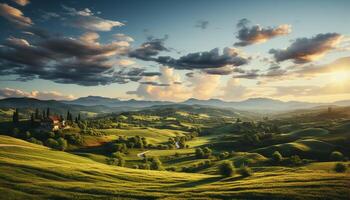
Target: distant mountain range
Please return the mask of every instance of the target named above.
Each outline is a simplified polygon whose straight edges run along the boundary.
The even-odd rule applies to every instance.
[[[51,107],[63,109],[69,109],[73,111],[83,110],[89,112],[103,113],[133,110],[154,106],[162,105],[162,106],[178,104],[189,105],[194,105],[213,106],[223,108],[233,108],[239,110],[243,110],[259,112],[280,111],[286,111],[300,109],[305,109],[323,106],[350,106],[350,100],[333,102],[334,103],[314,103],[294,101],[287,101],[289,102],[266,98],[252,98],[242,101],[225,101],[218,99],[200,100],[192,98],[182,102],[158,101],[134,100],[135,99],[127,100],[122,100],[115,98],[110,98],[98,96],[86,96],[88,97],[83,97],[70,101],[62,101],[48,100],[46,101],[29,98],[9,98],[0,100],[0,107],[16,107],[20,108],[25,107],[36,107],[40,108]]]
[[[83,97],[70,101],[60,101],[67,104],[68,104],[91,106],[101,105],[111,107],[125,107],[123,106],[132,107],[138,107],[138,108],[154,106],[155,105],[164,105],[173,104],[173,102],[159,101],[149,101],[130,99],[132,100],[127,100],[123,101],[116,98],[112,98],[97,96],[86,96],[88,97]]]
[[[282,111],[300,109],[306,109],[314,107],[323,106],[350,106],[350,100],[340,101],[335,102],[331,103],[314,103],[295,101],[290,101],[286,102],[284,101],[267,98],[252,98],[242,101],[225,101],[218,99],[201,100],[193,98],[191,98],[185,101],[176,103],[168,101],[159,101],[131,100],[125,100],[125,101],[115,98],[110,98],[98,96],[86,96],[88,97],[83,97],[70,101],[64,101],[64,103],[69,104],[89,106],[94,106],[101,105],[109,107],[124,107],[124,106],[137,108],[141,108],[159,105],[181,104],[190,105],[199,105],[212,106],[224,108],[232,108],[240,110],[259,111]]]

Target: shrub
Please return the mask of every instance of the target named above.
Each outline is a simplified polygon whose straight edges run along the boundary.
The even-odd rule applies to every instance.
[[[150,170],[150,164],[148,163],[143,163],[145,164],[142,164],[138,167],[141,169]]]
[[[280,162],[283,158],[279,151],[275,151],[272,155],[272,159],[275,163]]]
[[[45,145],[51,148],[57,149],[59,144],[58,143],[57,141],[51,138],[50,138],[46,140]]]
[[[330,159],[333,161],[342,161],[344,158],[343,154],[341,152],[337,151],[333,151],[330,156]]]
[[[156,157],[155,157],[151,159],[153,160],[152,161],[150,167],[152,170],[163,170],[162,164],[160,160]]]
[[[253,175],[253,171],[248,166],[242,165],[239,170],[240,171],[238,171],[241,176],[246,177]]]
[[[342,173],[346,171],[347,170],[347,166],[345,164],[341,163],[336,163],[335,167],[334,165],[334,170],[339,173]]]
[[[173,166],[174,167],[171,167],[167,168],[167,171],[176,171],[177,169],[177,168]]]
[[[235,172],[235,169],[233,165],[232,166],[232,162],[228,161],[224,161],[219,167],[219,171],[221,175],[226,177],[233,176]]]
[[[57,149],[63,151],[67,148],[68,144],[67,146],[67,140],[65,140],[65,139],[61,137],[57,139],[57,143],[58,143]]]
[[[195,151],[196,158],[203,158],[204,157],[204,153],[202,149],[201,148],[197,148]]]
[[[29,142],[36,144],[43,145],[42,141],[35,139],[37,138],[32,137],[28,139],[28,143]]]
[[[298,155],[294,155],[290,157],[289,160],[289,164],[294,166],[301,165],[303,163],[299,156]]]

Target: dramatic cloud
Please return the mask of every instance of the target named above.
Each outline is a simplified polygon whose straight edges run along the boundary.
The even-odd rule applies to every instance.
[[[152,100],[160,100],[177,101],[181,101],[190,97],[191,97],[191,91],[186,87],[179,83],[181,82],[179,74],[175,73],[174,69],[162,66],[161,65],[160,70],[161,76],[145,77],[144,76],[143,81],[140,81],[140,84],[136,90],[127,92],[127,94],[131,95],[135,95],[143,99]]]
[[[22,6],[25,6],[31,2],[28,0],[11,0],[14,2]]]
[[[124,24],[118,21],[109,20],[101,18],[97,16],[94,16],[94,14],[90,9],[86,8],[80,11],[73,8],[62,5],[62,7],[66,12],[67,15],[73,16],[73,19],[68,19],[67,22],[72,26],[79,28],[81,28],[92,31],[109,31],[113,29],[111,28],[123,26]]]
[[[137,58],[142,60],[149,61],[156,61],[156,59],[152,56],[157,56],[160,52],[165,51],[170,51],[164,46],[164,42],[167,38],[167,35],[165,38],[159,39],[149,38],[149,41],[148,41],[144,43],[139,47],[129,52],[129,57]]]
[[[204,73],[201,73],[197,74],[191,78],[189,78],[190,86],[191,88],[192,86],[192,92],[191,90],[192,97],[199,99],[208,99],[212,98],[217,91],[218,91],[220,83],[220,76],[218,75],[209,75]]]
[[[99,34],[98,34],[94,32],[88,32],[84,34],[80,37],[80,39],[81,41],[89,43],[97,43],[97,41],[99,38],[100,37]]]
[[[283,61],[291,59],[295,64],[305,63],[320,59],[329,51],[336,48],[336,46],[341,40],[342,36],[337,33],[328,33],[324,34],[319,34],[311,38],[299,38],[292,43],[288,48],[283,50],[279,49],[270,49],[270,53],[274,55],[274,57],[277,62]]]
[[[203,29],[203,30],[207,28],[209,24],[209,21],[201,20],[200,20],[196,22],[195,27],[198,28]]]
[[[230,78],[227,82],[225,86],[221,88],[222,94],[220,97],[221,98],[228,101],[237,100],[241,100],[247,98],[248,93],[251,92],[248,88],[240,84],[240,83],[239,79],[234,78]]]
[[[59,83],[67,83],[87,86],[100,85],[105,85],[113,83],[126,83],[130,81],[139,81],[144,75],[149,76],[144,69],[136,68],[121,69],[118,72],[115,67],[115,63],[111,60],[117,56],[126,55],[128,48],[125,44],[118,41],[107,44],[99,44],[96,40],[98,37],[94,34],[88,34],[79,39],[61,37],[49,38],[38,41],[34,44],[30,44],[27,40],[12,37],[7,39],[5,43],[0,48],[0,75],[17,75],[20,80],[24,81],[39,78],[53,81]]]
[[[23,97],[34,98],[44,100],[53,100],[51,99],[58,100],[71,100],[75,98],[73,95],[64,95],[60,93],[55,91],[43,92],[36,91],[26,92],[21,90],[9,88],[2,88],[4,89],[0,89],[0,97],[4,98],[15,97]]]
[[[119,41],[133,42],[135,40],[133,38],[129,36],[124,34],[118,33],[119,34],[114,34],[114,37]]]
[[[27,17],[24,16],[22,12],[18,9],[10,6],[9,5],[4,3],[0,3],[0,16],[4,17],[5,18],[15,25],[19,27],[28,27],[32,25],[33,25],[33,23],[31,19]]]
[[[189,69],[187,70],[198,69],[221,68],[227,65],[236,66],[240,66],[248,63],[249,59],[242,55],[242,54],[238,49],[226,47],[221,55],[218,48],[213,49],[207,52],[203,52],[191,53],[181,57],[179,59],[175,59],[168,56],[161,56],[154,60],[159,63],[165,65],[170,66],[176,69]]]
[[[286,24],[280,25],[276,27],[268,27],[264,28],[259,25],[255,25],[250,27],[248,26],[249,22],[247,19],[243,19],[238,22],[237,26],[239,29],[238,34],[236,37],[241,41],[234,44],[236,46],[247,46],[253,44],[261,43],[266,42],[266,41],[275,37],[289,34],[291,31],[291,26]]]

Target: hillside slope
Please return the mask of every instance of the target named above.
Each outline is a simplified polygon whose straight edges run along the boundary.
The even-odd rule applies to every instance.
[[[305,169],[301,168],[297,170],[288,168],[274,172],[256,172],[253,177],[245,178],[238,176],[230,178],[223,178],[212,175],[167,172],[131,169],[105,165],[88,159],[62,152],[51,150],[45,147],[32,144],[6,136],[0,136],[0,185],[1,199],[190,199],[225,199],[229,198],[244,199],[264,198],[277,199],[317,199],[321,198],[332,199],[348,199],[350,195],[348,187],[350,183],[349,173],[345,174]]]

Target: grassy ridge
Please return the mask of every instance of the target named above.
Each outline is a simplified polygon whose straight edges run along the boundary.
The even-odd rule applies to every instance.
[[[259,199],[263,198],[288,199],[319,199],[323,198],[330,199],[349,199],[350,193],[348,187],[350,183],[350,173],[338,174],[331,171],[309,169],[305,168],[284,168],[280,170],[256,172],[254,176],[247,178],[243,178],[238,175],[231,178],[224,178],[214,175],[187,173],[179,173],[160,171],[138,170],[111,166],[99,163],[86,158],[63,152],[56,151],[6,136],[0,136],[0,185],[1,199],[209,199],[232,199]]]

